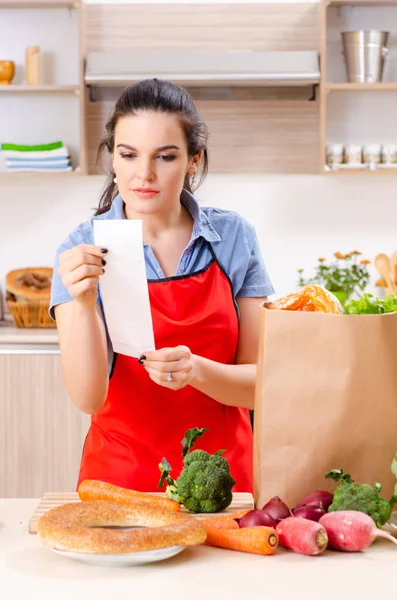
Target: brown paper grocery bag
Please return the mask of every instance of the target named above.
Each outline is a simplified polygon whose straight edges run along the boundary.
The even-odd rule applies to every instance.
[[[376,480],[384,485],[381,495],[388,499],[393,493],[395,479],[391,472],[391,462],[397,450],[397,313],[381,315],[336,315],[268,309],[262,304],[259,355],[254,424],[254,486],[255,504],[258,509],[273,496],[278,495],[291,507],[310,493],[318,489],[334,491],[336,484],[324,478],[325,473],[333,469],[341,468],[359,483],[372,483]]]

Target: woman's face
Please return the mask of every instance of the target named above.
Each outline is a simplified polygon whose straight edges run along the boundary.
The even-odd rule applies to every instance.
[[[115,141],[113,157],[113,167],[116,175],[119,191],[126,205],[127,210],[140,214],[153,214],[170,211],[178,205],[186,173],[194,174],[197,164],[197,158],[189,157],[185,137],[178,119],[175,115],[158,112],[148,112],[140,111],[135,115],[124,116],[118,120],[115,130]]]

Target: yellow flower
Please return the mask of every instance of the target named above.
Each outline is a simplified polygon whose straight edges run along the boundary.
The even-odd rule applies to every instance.
[[[364,259],[360,261],[361,266],[362,265],[366,265],[371,264],[371,261],[367,259]]]
[[[386,282],[382,279],[378,280],[377,280],[375,285],[378,287],[386,287]]]
[[[334,256],[338,259],[342,259],[346,257],[339,251],[334,254]]]
[[[357,250],[355,250],[351,253],[356,255],[357,255],[357,256],[362,254],[363,253]]]
[[[327,258],[322,257],[318,258],[318,261],[321,262],[321,263],[326,261],[326,259]]]

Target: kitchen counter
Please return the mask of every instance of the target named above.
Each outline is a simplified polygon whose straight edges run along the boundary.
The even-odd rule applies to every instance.
[[[59,556],[41,544],[37,536],[28,533],[28,522],[38,503],[39,499],[0,499],[0,566],[1,598],[9,596],[3,593],[9,589],[10,597],[23,598],[28,597],[43,600],[84,599],[88,598],[112,600],[116,598],[146,600],[260,600],[270,599],[287,600],[366,600],[396,598],[397,546],[385,540],[378,540],[366,552],[350,554],[329,551],[318,557],[307,557],[280,549],[274,556],[259,556],[204,546],[188,548],[178,555],[165,561],[137,567],[98,567]]]
[[[56,328],[52,329],[39,329],[19,328],[14,325],[13,322],[7,321],[0,321],[0,344],[44,344],[49,345],[54,344],[58,344],[58,333]]]

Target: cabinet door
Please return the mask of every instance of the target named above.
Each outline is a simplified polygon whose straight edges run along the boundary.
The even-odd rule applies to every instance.
[[[82,450],[89,423],[89,417],[74,407],[64,387],[59,353],[41,353],[39,348],[28,353],[0,353],[0,497],[24,497],[39,498],[46,492],[75,491]]]

